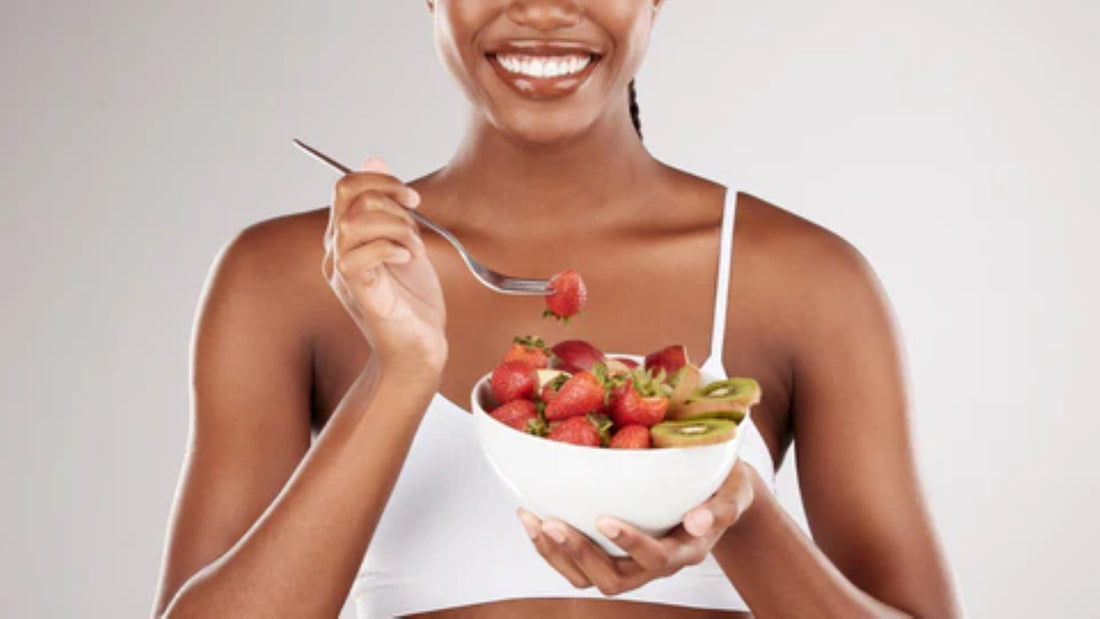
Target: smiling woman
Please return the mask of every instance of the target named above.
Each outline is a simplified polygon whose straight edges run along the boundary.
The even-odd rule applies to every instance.
[[[471,104],[466,134],[447,165],[405,184],[377,157],[336,183],[331,207],[257,222],[228,241],[213,266],[194,327],[192,434],[172,520],[156,605],[157,616],[333,616],[349,599],[364,617],[613,617],[957,615],[955,595],[924,505],[911,457],[903,366],[887,302],[868,264],[852,246],[830,232],[751,195],[657,161],[642,144],[634,86],[661,0],[428,0],[440,57]],[[683,515],[683,523],[658,540],[607,513],[595,526],[627,554],[613,557],[561,520],[518,511],[479,451],[465,403],[476,381],[500,361],[500,342],[535,332],[549,340],[584,339],[627,354],[656,350],[676,342],[706,355],[702,366],[718,375],[756,376],[765,395],[745,427],[744,452],[715,494]],[[478,259],[535,277],[572,269],[584,275],[589,300],[585,312],[567,324],[542,320],[538,308],[481,287],[443,238],[420,235],[410,208],[451,230]],[[799,446],[800,481],[814,540],[807,538],[775,501],[774,475],[793,439]]]

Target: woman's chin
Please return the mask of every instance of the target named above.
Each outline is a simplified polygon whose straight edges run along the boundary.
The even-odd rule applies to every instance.
[[[564,123],[549,122],[545,117],[529,122],[494,123],[498,130],[503,134],[516,141],[540,145],[558,145],[568,143],[580,138],[588,132],[591,126],[587,124],[580,124],[576,122]]]

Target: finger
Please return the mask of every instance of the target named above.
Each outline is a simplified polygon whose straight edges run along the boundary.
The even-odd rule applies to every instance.
[[[605,595],[610,596],[616,595],[636,586],[635,581],[646,581],[651,577],[643,570],[631,570],[630,583],[624,573],[620,571],[619,564],[585,535],[561,521],[550,519],[543,523],[544,531],[548,526],[563,536],[565,540],[561,545],[565,547],[573,561],[582,571],[588,579],[594,585]]]
[[[584,574],[576,565],[568,555],[567,551],[554,539],[543,531],[541,521],[533,514],[520,508],[517,512],[528,534],[540,555],[557,571],[571,583],[574,587],[582,589],[593,585]]]
[[[701,564],[709,554],[711,544],[706,537],[697,537],[686,531],[683,526],[678,526],[660,541],[664,545],[669,558],[669,564],[668,573],[673,573],[685,566]]]
[[[372,286],[376,280],[377,274],[372,271],[378,266],[384,263],[392,263],[399,264],[408,262],[411,258],[411,254],[401,246],[384,239],[379,239],[360,246],[354,251],[335,260],[334,265],[342,280],[350,284],[361,286]]]
[[[336,219],[334,208],[330,206],[328,210],[328,217],[323,239],[323,245],[326,251],[330,251],[332,247],[334,238],[334,223]]]
[[[344,212],[345,216],[353,212],[362,211],[380,210],[402,219],[413,229],[417,229],[417,224],[410,212],[386,193],[372,189],[366,189],[355,197]]]
[[[389,175],[393,175],[387,163],[382,158],[375,155],[370,155],[365,161],[361,169],[362,171],[377,172]]]
[[[751,506],[754,496],[750,475],[746,465],[739,460],[715,494],[702,505],[693,509],[686,514],[683,520],[683,527],[689,533],[697,537],[702,537],[718,531],[723,531],[736,523],[742,514]]]
[[[338,232],[335,247],[337,258],[356,249],[360,245],[380,239],[384,239],[403,246],[414,256],[423,256],[426,252],[424,243],[417,233],[401,219],[380,211],[350,213],[341,218],[337,225]]]
[[[326,250],[322,261],[321,272],[326,280],[331,280],[334,274],[333,253],[331,250]]]
[[[417,224],[408,211],[384,194],[368,189],[357,197],[340,218],[340,220],[350,219],[368,221],[372,219],[371,214],[383,213],[403,223],[416,238],[416,242],[408,248],[416,255],[421,255],[424,248]]]
[[[384,193],[406,208],[416,208],[420,203],[420,196],[418,192],[390,174],[374,171],[362,171],[347,174],[337,181],[335,185],[332,205],[337,214],[342,213],[356,196],[367,190],[374,190]]]
[[[667,553],[666,547],[657,540],[629,524],[610,517],[600,517],[596,523],[596,528],[618,546],[628,553],[631,559],[642,568],[651,571],[659,571],[668,567],[670,558]]]

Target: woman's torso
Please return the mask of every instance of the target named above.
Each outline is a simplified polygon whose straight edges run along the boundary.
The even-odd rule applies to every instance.
[[[494,367],[514,335],[538,334],[550,342],[566,339],[586,339],[605,350],[643,353],[674,343],[684,343],[693,362],[700,362],[709,352],[724,194],[722,185],[677,172],[668,203],[668,214],[655,225],[633,224],[628,234],[605,234],[597,238],[574,237],[572,243],[554,242],[554,231],[547,231],[545,245],[517,253],[512,245],[483,231],[463,231],[459,213],[432,212],[434,189],[429,182],[410,182],[423,196],[422,213],[454,230],[471,252],[486,263],[522,276],[546,276],[565,267],[574,268],[583,275],[590,297],[585,311],[566,326],[542,317],[542,299],[496,295],[476,282],[448,243],[427,230],[423,235],[432,262],[440,277],[446,301],[449,355],[438,392],[450,402],[465,404],[475,380]],[[767,250],[767,243],[753,243],[754,227],[766,228],[769,205],[742,193],[739,202],[722,362],[731,375],[753,376],[762,384],[764,399],[752,414],[774,462],[779,463],[788,442],[789,366],[776,338],[771,338],[766,301],[772,282],[762,281],[755,247]],[[321,427],[370,355],[365,341],[320,276],[305,294],[317,296],[306,328],[313,343],[314,427]],[[525,616],[676,617],[735,616],[739,613],[694,610],[615,600],[515,600],[434,612],[430,616],[447,618]],[[296,216],[304,231],[295,237],[308,244],[310,227],[316,234],[313,250],[305,246],[294,252],[307,262],[314,255],[318,274],[322,255],[321,240],[328,216],[325,208]]]

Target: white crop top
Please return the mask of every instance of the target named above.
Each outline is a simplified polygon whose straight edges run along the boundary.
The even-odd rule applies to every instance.
[[[344,606],[341,618],[380,619],[508,599],[539,598],[603,598],[597,588],[577,589],[542,559],[522,528],[515,512],[518,502],[494,472],[479,447],[469,411],[437,392],[427,409]],[[714,558],[709,555],[704,562],[620,595],[616,599],[725,610],[749,610]],[[737,191],[728,185],[725,197],[710,354],[702,366],[726,377],[722,357]],[[755,468],[774,492],[774,464],[760,433],[750,420],[742,426],[747,431],[739,458]]]

